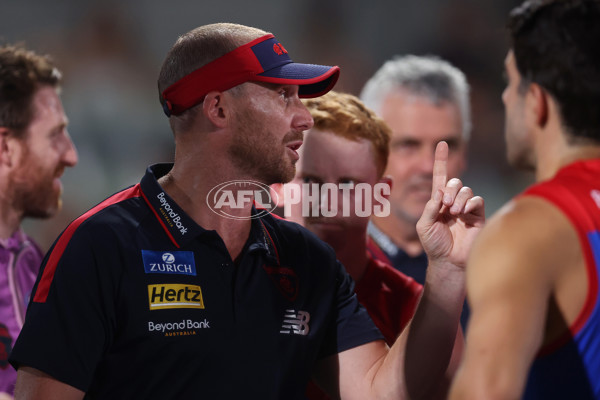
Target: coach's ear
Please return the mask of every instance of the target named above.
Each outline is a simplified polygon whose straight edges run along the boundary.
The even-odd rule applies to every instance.
[[[232,105],[227,100],[227,96],[225,96],[224,92],[216,91],[210,91],[205,97],[202,105],[203,109],[203,113],[208,120],[218,128],[223,128],[227,126],[231,111]]]

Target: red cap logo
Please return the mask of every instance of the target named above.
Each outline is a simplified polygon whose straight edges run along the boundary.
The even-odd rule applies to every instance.
[[[278,43],[276,43],[273,45],[273,49],[276,54],[281,55],[285,53],[286,54],[288,53],[286,49],[284,48],[282,44]]]

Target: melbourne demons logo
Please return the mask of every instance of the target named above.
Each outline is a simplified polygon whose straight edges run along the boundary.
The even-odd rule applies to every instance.
[[[271,267],[264,265],[263,267],[275,285],[286,299],[292,302],[295,300],[298,294],[298,278],[294,270],[284,267]]]
[[[284,48],[282,44],[278,43],[276,43],[273,45],[273,49],[276,54],[281,55],[286,54],[288,53],[286,49]]]

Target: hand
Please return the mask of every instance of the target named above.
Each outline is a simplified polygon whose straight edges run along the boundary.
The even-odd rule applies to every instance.
[[[472,190],[462,184],[461,180],[454,178],[447,181],[448,144],[442,141],[436,146],[433,174],[432,196],[426,205],[422,215],[417,224],[417,232],[430,263],[449,263],[464,269],[474,239],[483,227],[485,220],[484,200],[479,196],[474,196]]]

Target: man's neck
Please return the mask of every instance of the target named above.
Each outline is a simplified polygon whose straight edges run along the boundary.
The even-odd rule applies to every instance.
[[[9,238],[13,235],[15,231],[19,228],[22,221],[22,214],[14,210],[14,208],[5,201],[6,199],[2,197],[0,200],[0,238],[4,239]]]
[[[536,169],[536,181],[543,181],[551,178],[562,168],[577,161],[581,161],[595,159],[600,159],[600,146],[573,146],[565,149],[559,156],[554,159],[545,155],[541,155],[538,157],[538,161]]]
[[[15,232],[19,229],[20,225],[16,225],[15,227],[9,227],[3,224],[0,227],[0,239],[7,239],[13,236]]]
[[[214,176],[210,179],[197,179],[197,175],[189,179],[176,173],[177,171],[173,171],[159,179],[159,183],[168,195],[201,227],[208,230],[215,230],[223,240],[232,259],[235,260],[240,254],[250,233],[252,202],[249,202],[240,208],[234,207],[224,211],[233,218],[227,218],[214,212],[207,204],[207,196],[213,187],[228,180],[225,178],[215,180]]]
[[[559,107],[551,97],[548,102],[548,117],[545,126],[539,126],[533,131],[532,136],[535,140],[534,144],[535,152],[535,175],[536,181],[544,181],[553,177],[562,168],[574,162],[579,161],[600,158],[600,145],[596,142],[591,141],[585,142],[585,139],[573,137],[567,132],[564,129],[560,114]]]

